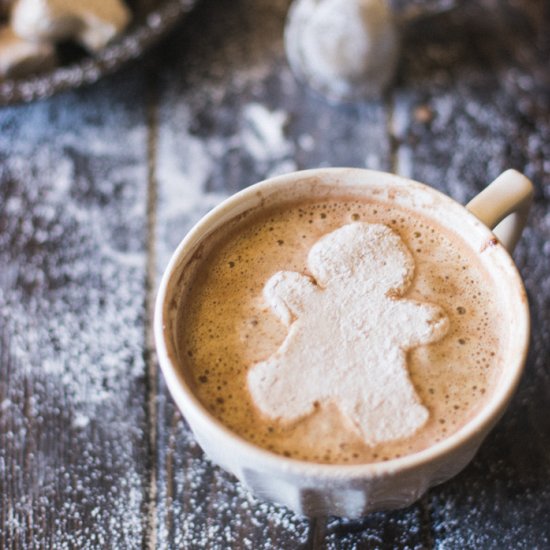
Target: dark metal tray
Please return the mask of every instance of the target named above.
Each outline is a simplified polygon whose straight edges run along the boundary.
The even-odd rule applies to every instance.
[[[113,72],[129,61],[138,57],[170,31],[194,5],[197,0],[135,0],[130,6],[133,13],[133,20],[127,31],[111,44],[93,56],[75,47],[60,47],[61,64],[47,72],[19,78],[0,81],[0,107],[22,102],[27,102],[46,97],[58,92],[95,82],[103,76]]]

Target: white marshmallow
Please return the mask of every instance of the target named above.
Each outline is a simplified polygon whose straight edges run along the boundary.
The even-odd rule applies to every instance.
[[[396,69],[400,47],[399,32],[392,13],[385,0],[295,0],[288,17],[285,33],[285,43],[289,62],[294,71],[315,89],[334,99],[353,99],[365,97],[378,97],[390,82]]]
[[[267,416],[285,423],[294,422],[312,413],[316,407],[331,404],[336,405],[353,430],[370,446],[411,436],[428,420],[429,412],[420,401],[410,380],[407,369],[406,354],[409,349],[440,340],[446,333],[450,323],[440,307],[401,298],[413,279],[414,260],[401,238],[388,227],[380,224],[354,223],[342,227],[320,239],[311,249],[308,258],[308,268],[315,280],[295,272],[278,272],[269,279],[264,289],[265,300],[290,331],[278,351],[266,360],[252,366],[248,374],[248,387],[254,402],[260,411]]]

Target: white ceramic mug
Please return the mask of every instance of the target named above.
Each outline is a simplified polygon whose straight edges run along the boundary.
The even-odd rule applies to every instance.
[[[229,198],[209,213],[190,231],[177,248],[164,274],[157,297],[155,316],[155,334],[159,360],[171,394],[187,420],[199,443],[212,460],[233,474],[256,495],[287,506],[296,512],[309,516],[330,515],[357,517],[376,510],[404,507],[414,502],[429,488],[454,476],[468,464],[484,439],[505,410],[520,379],[527,352],[529,336],[529,312],[523,284],[510,255],[524,226],[533,192],[531,182],[515,170],[506,171],[465,207],[426,185],[385,173],[358,169],[332,168],[297,172],[267,180],[252,186]],[[270,452],[242,439],[214,418],[199,401],[187,381],[177,356],[177,311],[181,306],[182,280],[187,264],[198,259],[201,245],[208,236],[223,229],[231,219],[251,209],[261,209],[290,199],[325,198],[344,195],[348,197],[370,198],[380,202],[388,202],[426,216],[462,238],[473,250],[491,277],[499,283],[495,286],[508,334],[505,364],[494,391],[478,414],[454,434],[422,451],[384,462],[353,465],[319,464],[287,458]]]

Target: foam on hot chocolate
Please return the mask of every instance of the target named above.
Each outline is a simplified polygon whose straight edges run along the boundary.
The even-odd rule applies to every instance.
[[[211,238],[182,298],[186,305],[180,309],[178,351],[182,368],[194,386],[198,397],[211,413],[241,437],[276,453],[310,461],[334,463],[360,463],[382,461],[421,450],[445,438],[469,421],[482,407],[498,378],[505,338],[501,330],[494,284],[468,246],[455,235],[422,216],[385,204],[342,197],[290,205],[248,216]],[[293,420],[271,417],[258,407],[248,389],[248,374],[254,366],[265,362],[281,348],[298,317],[280,308],[277,315],[263,297],[263,286],[278,272],[290,272],[316,280],[315,267],[308,263],[308,253],[322,237],[357,221],[388,226],[406,246],[415,264],[414,276],[405,270],[402,296],[391,298],[398,301],[434,304],[442,308],[450,322],[446,336],[427,345],[422,341],[405,354],[408,377],[418,404],[429,413],[425,422],[413,421],[416,429],[407,428],[401,438],[388,440],[380,436],[367,440],[334,400],[315,400],[312,412]],[[327,348],[340,346],[330,331],[318,337],[317,344]],[[315,291],[327,288],[321,281]]]
[[[270,307],[290,329],[280,348],[266,360],[256,364],[248,372],[248,386],[255,404],[267,417],[289,423],[312,413],[315,409],[333,403],[367,445],[373,445],[410,436],[428,420],[429,412],[420,402],[408,375],[406,364],[406,352],[413,347],[439,340],[448,330],[448,320],[442,310],[436,306],[400,298],[410,284],[414,271],[414,260],[399,236],[385,225],[355,222],[339,228],[320,239],[309,252],[307,265],[314,279],[296,272],[280,271],[271,277],[264,288],[264,296]]]

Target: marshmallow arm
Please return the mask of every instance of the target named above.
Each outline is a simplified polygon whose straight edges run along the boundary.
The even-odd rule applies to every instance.
[[[288,326],[292,323],[293,319],[297,317],[306,309],[308,300],[319,291],[311,280],[307,277],[295,272],[280,271],[276,273],[269,279],[264,288],[263,294],[266,301],[274,312],[284,324]]]
[[[407,348],[423,345],[435,342],[441,339],[447,332],[449,328],[449,320],[443,309],[435,305],[407,300],[401,300],[394,303],[395,310],[395,317],[401,320],[400,325],[400,334],[401,342]]]

